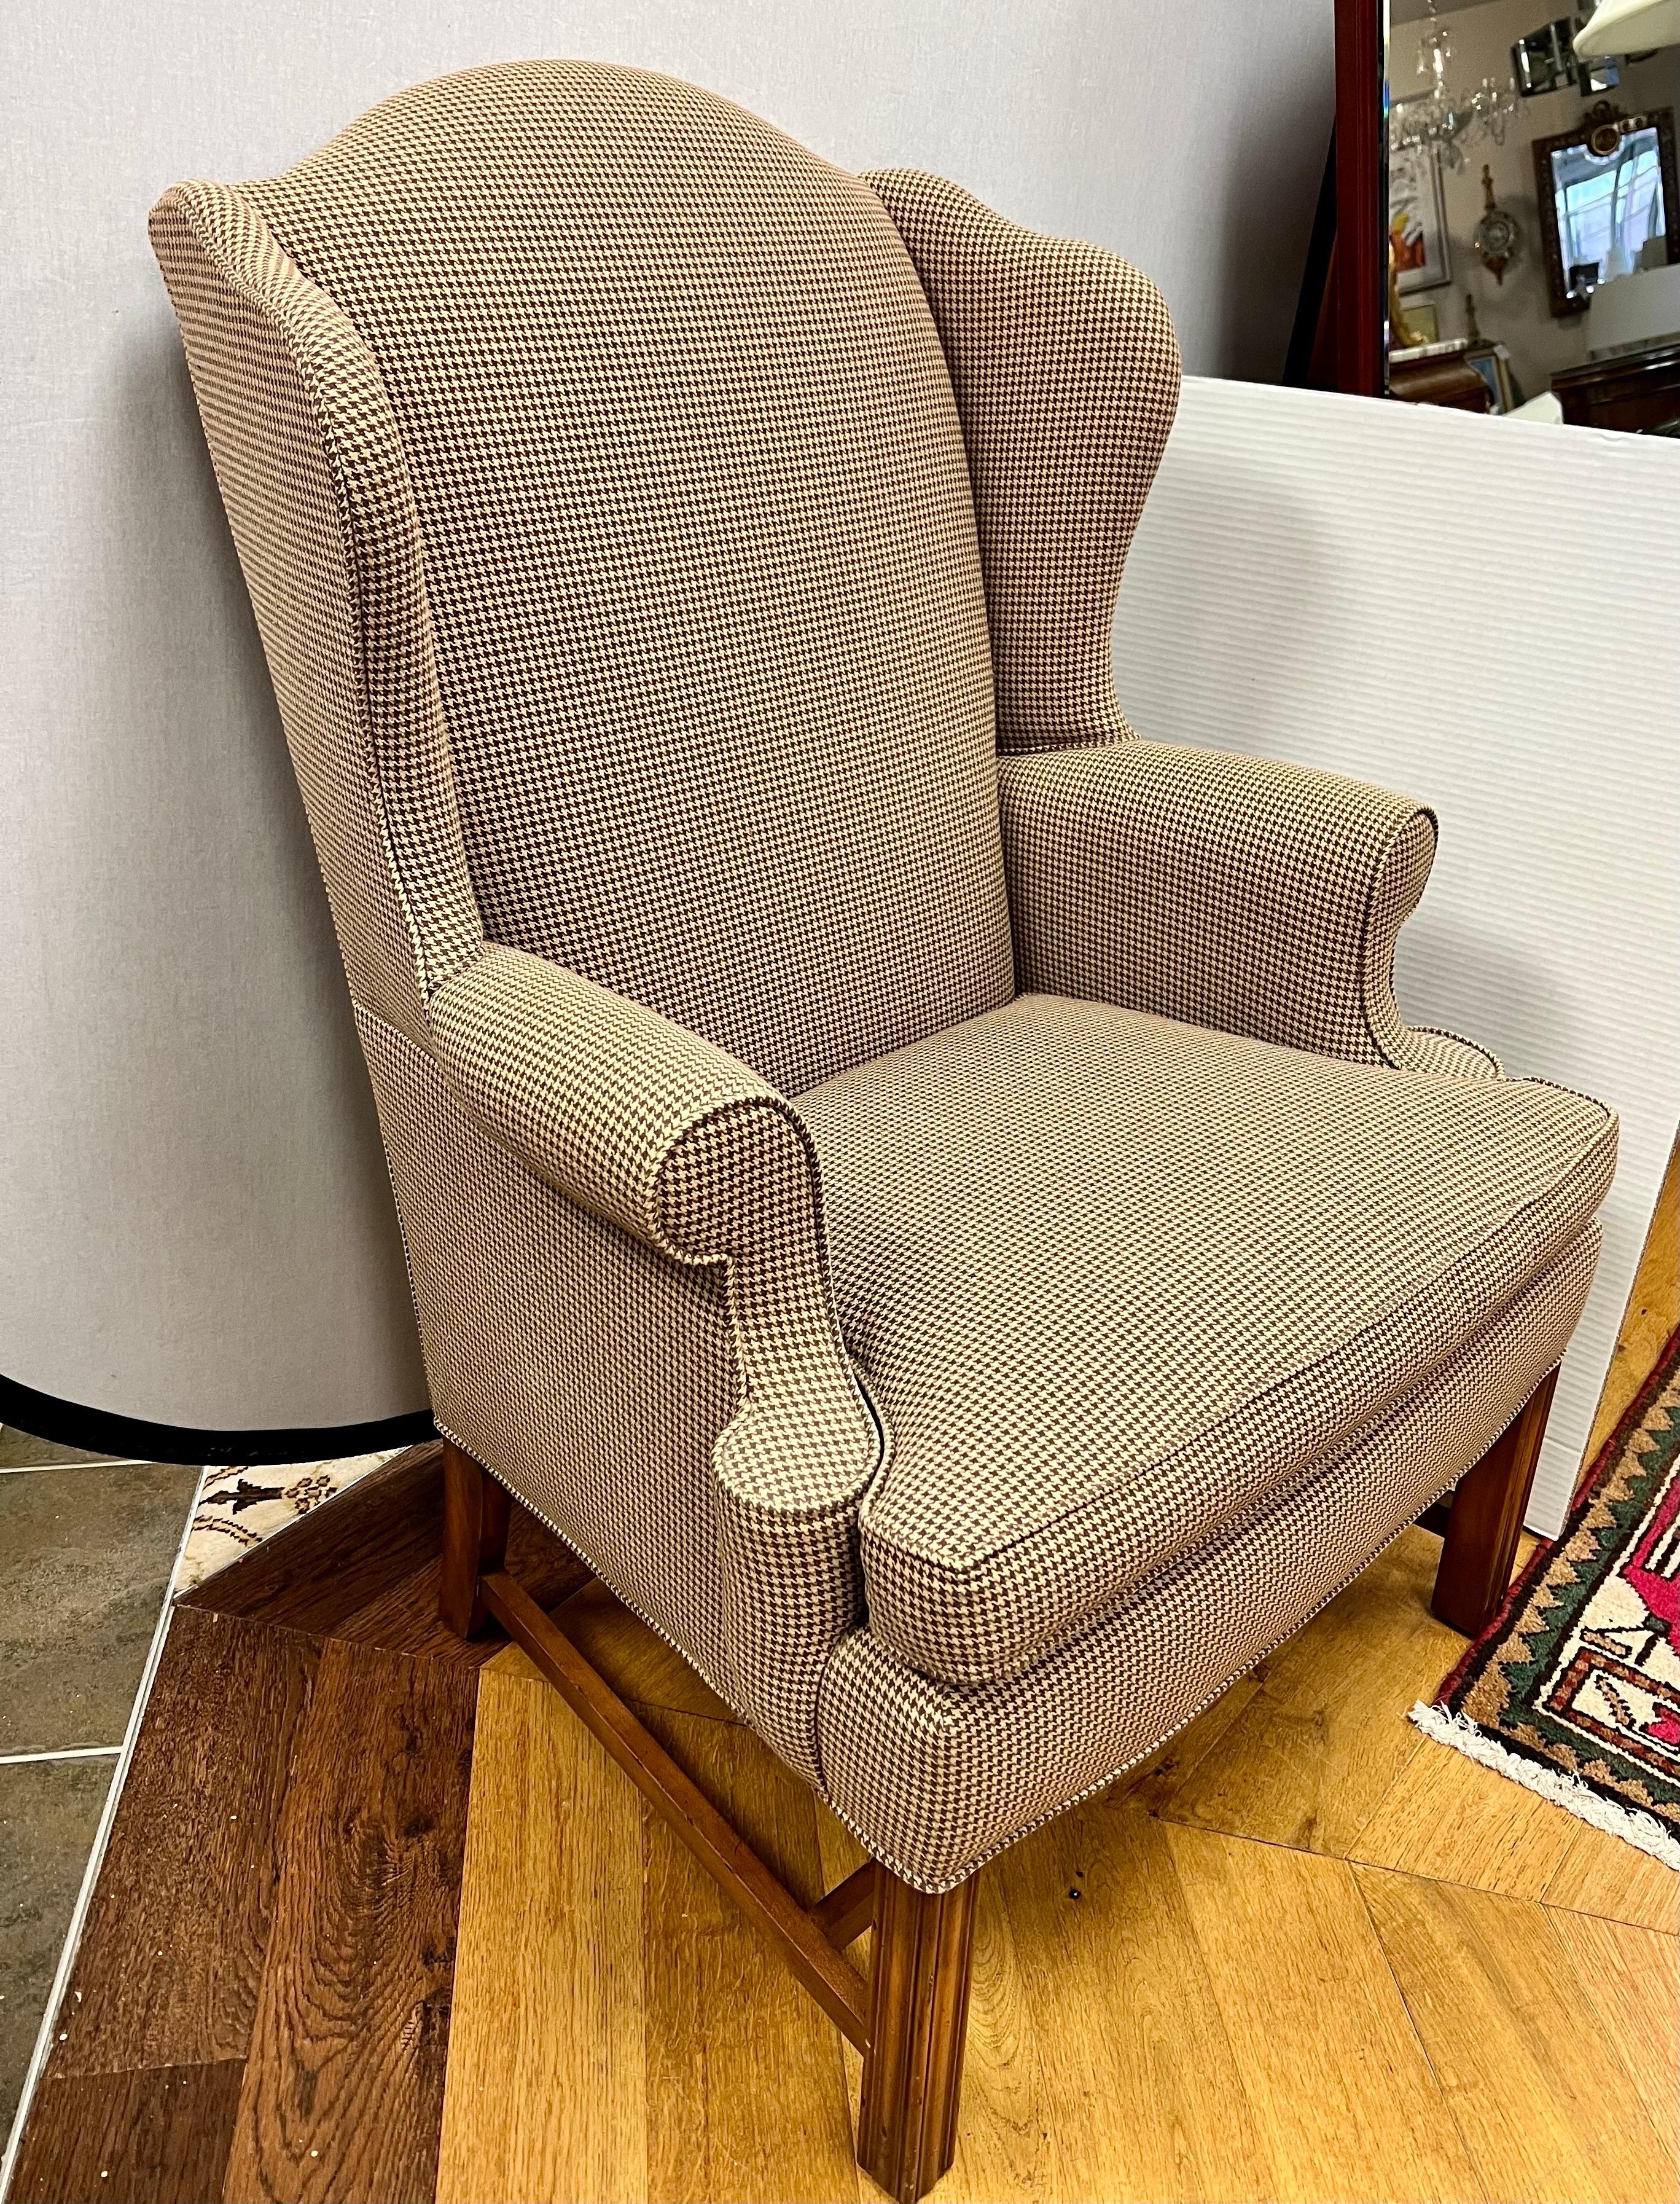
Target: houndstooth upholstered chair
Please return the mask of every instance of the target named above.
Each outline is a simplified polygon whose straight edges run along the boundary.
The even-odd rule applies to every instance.
[[[499,1620],[536,1660],[866,2053],[860,2156],[896,2196],[922,2194],[953,2155],[977,1869],[992,1855],[1145,1755],[1328,1600],[1457,1479],[1436,1609],[1473,1630],[1504,1588],[1554,1372],[1589,1286],[1615,1130],[1606,1110],[1403,1021],[1390,986],[1395,934],[1423,890],[1436,825],[1415,802],[1312,771],[1139,740],[1115,701],[1109,637],[1122,565],[1174,417],[1180,372],[1170,318],[1150,281],[1108,252],[1025,232],[930,175],[843,173],[721,98],[621,68],[545,63],[471,70],[394,97],[285,175],[171,189],[152,226],[326,877],[388,1153],[447,1471],[442,1604],[462,1630]],[[878,1863],[807,1907],[781,1887],[503,1567],[509,1496],[550,1524],[829,1804]],[[873,1923],[869,1980],[843,1948]]]

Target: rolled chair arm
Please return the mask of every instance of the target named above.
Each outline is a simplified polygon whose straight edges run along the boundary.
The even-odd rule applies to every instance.
[[[841,1440],[842,1484],[852,1490],[858,1443],[874,1434],[842,1342],[829,1272],[819,1167],[809,1135],[794,1106],[737,1058],[654,1011],[533,954],[494,945],[431,995],[429,1010],[437,1062],[464,1104],[494,1137],[563,1195],[682,1263],[726,1264],[746,1402],[760,1419],[786,1412],[823,1439]],[[774,1461],[761,1462],[767,1500],[778,1496]]]
[[[1437,846],[1435,815],[1410,799],[1320,771],[1246,756],[1140,741],[1007,757],[1000,761],[1001,805],[1020,984],[1025,988],[1097,999],[1352,1061],[1485,1077],[1500,1076],[1499,1062],[1470,1042],[1407,1027],[1393,991],[1397,934],[1422,896]]]
[[[652,1010],[528,952],[493,945],[434,992],[429,1004],[435,1058],[462,1100],[492,1135],[560,1194],[683,1264],[722,1265],[740,1382],[739,1405],[713,1444],[719,1569],[735,1696],[772,1746],[814,1780],[812,1708],[832,1647],[863,1611],[856,1535],[857,1502],[879,1464],[884,1437],[847,1355],[833,1300],[816,1151],[795,1107],[738,1059]]]
[[[779,1205],[760,1199],[736,1215],[729,1162],[768,1174],[796,1208],[815,1162],[794,1109],[743,1063],[651,1010],[529,952],[493,945],[431,995],[428,1010],[436,1058],[458,1093],[489,1130],[563,1194],[678,1260],[707,1263],[734,1254],[738,1234]],[[733,1145],[712,1130],[719,1117],[736,1121]]]

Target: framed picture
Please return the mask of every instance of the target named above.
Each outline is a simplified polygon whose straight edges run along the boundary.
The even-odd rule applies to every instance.
[[[1488,385],[1493,402],[1491,410],[1498,414],[1510,412],[1517,400],[1511,372],[1507,349],[1501,344],[1486,341],[1467,346],[1464,356],[1466,364],[1474,369]]]
[[[1410,151],[1394,156],[1389,169],[1389,234],[1394,253],[1399,293],[1442,287],[1452,279],[1443,201],[1439,156],[1435,152]]]
[[[1440,338],[1437,308],[1433,303],[1419,303],[1407,308],[1405,318],[1420,344],[1435,344]]]

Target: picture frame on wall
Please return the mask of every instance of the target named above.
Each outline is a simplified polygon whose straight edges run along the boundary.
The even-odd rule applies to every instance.
[[[1452,266],[1438,152],[1419,151],[1394,155],[1389,165],[1389,237],[1394,254],[1399,290],[1401,294],[1440,287],[1452,281]]]

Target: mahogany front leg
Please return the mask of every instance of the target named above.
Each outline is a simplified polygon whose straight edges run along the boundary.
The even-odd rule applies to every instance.
[[[953,1890],[930,1898],[882,1868],[877,1881],[870,2036],[865,2059],[859,2126],[859,2160],[879,2186],[903,2204],[915,2204],[951,2165],[955,2154],[971,1970],[977,1874]]]
[[[1491,1620],[1505,1597],[1558,1374],[1554,1369],[1540,1385],[1507,1430],[1459,1481],[1453,1499],[1431,1603],[1433,1614],[1467,1637],[1477,1637]]]
[[[489,1619],[482,1594],[481,1578],[504,1566],[510,1521],[511,1496],[474,1458],[446,1437],[443,1443],[444,1462],[443,1533],[439,1603],[440,1616],[447,1626],[468,1639],[482,1633]]]

